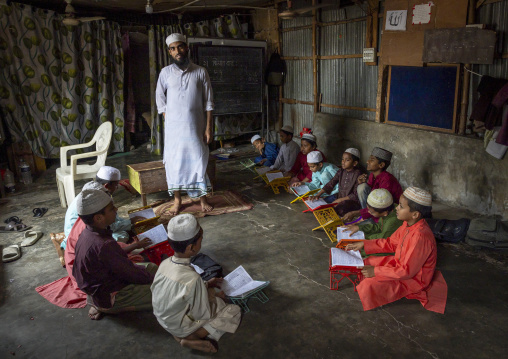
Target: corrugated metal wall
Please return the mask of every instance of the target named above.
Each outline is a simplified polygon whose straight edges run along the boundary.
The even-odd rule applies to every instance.
[[[318,93],[322,94],[322,104],[375,109],[376,104],[377,78],[378,70],[377,66],[368,66],[364,65],[361,58],[347,58],[343,59],[326,59],[318,60]],[[366,25],[365,20],[355,22],[326,26],[318,28],[317,54],[321,56],[361,54],[364,48]],[[312,60],[286,60],[288,70],[284,91],[284,98],[313,102],[313,73]],[[293,31],[282,32],[282,53],[283,57],[312,56],[312,28]],[[304,127],[312,127],[313,117],[313,106],[302,104],[283,104],[283,124],[291,124],[297,129]],[[329,10],[323,9],[319,20],[324,23],[361,18],[365,17],[365,13],[357,6],[351,6],[340,9],[334,8]],[[320,111],[356,118],[374,120],[376,112],[322,107]],[[285,29],[312,24],[312,17],[301,17],[282,21],[282,28]],[[308,2],[299,0],[294,2],[293,7],[298,8],[309,6]]]

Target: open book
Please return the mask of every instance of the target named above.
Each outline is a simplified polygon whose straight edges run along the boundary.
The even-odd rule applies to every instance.
[[[331,248],[331,266],[344,266],[361,267],[365,266],[363,260],[359,251],[345,251],[341,249],[337,248]]]
[[[270,171],[271,171],[270,167],[263,166],[265,167],[261,167],[255,168],[256,173],[260,176],[264,175],[265,174]]]
[[[297,186],[295,187],[291,187],[291,189],[297,196],[301,196],[306,194],[307,193],[311,191],[309,187],[308,186],[304,184],[304,185]]]
[[[152,242],[153,243],[149,246],[144,248],[146,249],[150,248],[158,244],[168,240],[167,232],[162,224],[159,225],[147,231],[137,235],[138,239],[140,241],[146,238],[149,238]]]
[[[269,182],[271,182],[276,179],[279,178],[283,178],[283,173],[281,172],[275,172],[271,173],[266,173],[266,176]]]
[[[227,296],[232,297],[246,297],[252,292],[261,287],[268,285],[269,281],[257,281],[253,280],[243,267],[244,266],[239,266],[232,272],[223,278],[221,289]]]
[[[240,161],[240,164],[242,164],[246,170],[247,169],[254,167],[256,165],[252,160],[248,159],[244,161]]]
[[[129,213],[129,218],[131,219],[135,217],[142,217],[145,219],[149,219],[155,217],[155,214],[153,208],[147,208],[141,210]]]
[[[363,231],[358,231],[355,233],[351,235],[350,231],[348,230],[344,227],[338,227],[337,230],[337,240],[339,241],[343,239],[356,239],[358,240],[365,239],[365,236]]]
[[[308,200],[304,200],[304,201],[308,207],[312,210],[313,210],[319,207],[324,205],[328,205],[328,203],[323,200],[325,199],[319,199],[314,201]]]

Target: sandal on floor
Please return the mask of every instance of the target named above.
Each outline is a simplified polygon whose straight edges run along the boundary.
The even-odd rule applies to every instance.
[[[21,232],[27,230],[31,228],[31,226],[28,226],[22,223],[17,223],[13,221],[11,221],[5,226],[0,226],[0,232]]]
[[[44,215],[48,210],[48,208],[34,208],[33,211],[33,217],[43,217]]]
[[[20,245],[10,245],[12,246],[5,247],[2,252],[2,261],[5,263],[17,260],[21,257],[21,250],[19,246]]]
[[[18,224],[22,222],[23,221],[18,218],[20,217],[15,216],[11,216],[13,217],[10,217],[3,222],[9,224],[10,222],[14,222],[14,223]]]
[[[25,247],[30,246],[34,244],[42,237],[43,233],[39,231],[28,231],[24,233],[24,237],[25,239],[20,243],[21,247]]]

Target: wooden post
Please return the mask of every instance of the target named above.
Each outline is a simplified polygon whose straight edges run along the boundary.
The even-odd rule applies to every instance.
[[[283,127],[283,104],[282,99],[284,98],[283,93],[283,86],[279,86],[279,106],[278,119],[276,127],[277,132],[279,130]],[[277,48],[280,55],[282,56],[281,37],[281,29],[282,31],[281,21],[279,17],[278,16],[278,3],[280,2],[276,2],[274,5],[276,11],[275,11],[277,18],[278,29],[277,34]],[[287,76],[287,73],[283,75]]]
[[[312,50],[313,72],[313,93],[314,109],[314,113],[320,112],[319,111],[318,87],[317,68],[317,48],[316,44],[317,30],[317,9],[313,9],[312,14]],[[313,0],[311,5],[316,6],[316,0]]]
[[[467,122],[467,116],[469,101],[470,79],[470,74],[469,70],[471,69],[471,64],[464,64],[465,69],[463,75],[462,87],[461,104],[460,117],[458,131],[458,135],[464,135],[465,133]],[[476,0],[469,0],[469,3],[467,23],[470,24],[474,23],[475,19],[476,4]]]

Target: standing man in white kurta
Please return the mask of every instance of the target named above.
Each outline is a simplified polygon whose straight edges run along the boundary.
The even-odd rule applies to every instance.
[[[212,140],[212,128],[213,94],[209,77],[206,69],[191,62],[188,57],[188,48],[185,37],[177,32],[167,37],[166,41],[170,57],[174,60],[172,64],[162,69],[158,81],[156,91],[156,101],[159,114],[163,112],[165,120],[164,154],[163,161],[165,165],[168,188],[170,195],[174,194],[175,200],[174,204],[170,210],[171,214],[178,214],[181,206],[181,191],[186,191],[190,198],[199,198],[204,212],[212,211],[213,207],[207,202],[206,196],[211,188],[210,182],[206,171],[209,153],[208,145]]]

